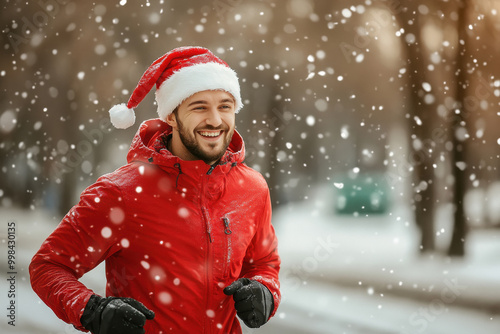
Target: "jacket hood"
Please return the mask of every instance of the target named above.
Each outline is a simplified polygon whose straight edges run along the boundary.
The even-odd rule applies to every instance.
[[[172,127],[165,122],[159,119],[150,119],[142,123],[139,128],[132,141],[127,157],[127,163],[137,161],[156,164],[156,165],[168,167],[184,161],[167,150],[164,141],[167,136],[172,133]],[[229,146],[221,159],[219,164],[236,163],[242,163],[245,156],[245,149],[243,140],[240,134],[235,130]],[[196,162],[208,165],[200,160]]]

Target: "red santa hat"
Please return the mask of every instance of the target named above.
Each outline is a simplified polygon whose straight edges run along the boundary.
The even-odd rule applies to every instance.
[[[237,113],[243,106],[241,99],[237,73],[229,67],[227,63],[217,57],[208,49],[200,47],[181,47],[171,51],[156,60],[144,73],[137,86],[132,93],[127,104],[116,105],[109,110],[111,122],[117,128],[125,129],[133,125],[135,121],[135,114],[133,109],[142,101],[156,83],[156,93],[157,111],[160,119],[165,120],[170,113],[186,99],[198,92],[206,90],[222,90],[231,94],[235,100],[235,108]]]

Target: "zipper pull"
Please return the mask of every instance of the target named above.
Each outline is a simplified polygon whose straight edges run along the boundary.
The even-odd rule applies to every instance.
[[[209,175],[211,175],[212,172],[216,167],[219,163],[219,161],[216,162],[212,165],[211,165],[209,170],[208,170],[206,174]]]
[[[224,233],[228,235],[232,233],[232,232],[229,227],[229,219],[226,217],[221,218],[223,219],[224,227],[225,225]]]
[[[209,169],[206,174],[209,175],[211,175],[212,171],[214,170],[217,164],[213,164],[215,165],[212,165]]]

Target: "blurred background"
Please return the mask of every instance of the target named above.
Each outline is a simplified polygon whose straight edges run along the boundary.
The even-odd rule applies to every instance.
[[[100,176],[124,164],[130,142],[141,121],[158,116],[152,92],[136,109],[137,123],[127,131],[112,128],[107,113],[113,104],[126,102],[143,72],[153,61],[176,46],[203,45],[227,62],[239,75],[245,107],[237,116],[237,128],[246,141],[246,164],[262,173],[270,186],[274,209],[274,220],[283,259],[282,279],[283,303],[274,320],[261,329],[249,332],[272,333],[471,333],[482,327],[481,333],[498,333],[500,306],[500,145],[500,1],[491,0],[367,0],[363,1],[291,0],[276,1],[240,0],[188,1],[125,0],[84,2],[64,0],[4,1],[0,13],[2,50],[0,60],[0,189],[2,272],[6,274],[7,221],[16,221],[19,259],[19,316],[16,328],[0,323],[10,333],[74,333],[74,329],[58,320],[30,289],[27,268],[32,255],[78,198],[80,193]],[[84,278],[96,291],[103,290],[102,267]],[[2,309],[9,301],[1,295]]]

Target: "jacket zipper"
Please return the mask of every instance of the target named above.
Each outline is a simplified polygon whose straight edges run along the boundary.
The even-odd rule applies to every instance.
[[[213,270],[212,265],[212,242],[211,233],[210,216],[207,208],[205,204],[206,182],[207,184],[210,173],[205,174],[207,175],[203,175],[202,179],[200,199],[201,208],[203,216],[205,223],[205,227],[207,234],[207,243],[206,264],[207,262],[206,271],[206,280],[207,286],[206,305],[205,310],[211,310],[212,281],[211,278]],[[205,316],[205,326],[204,333],[211,333],[210,318],[207,316]],[[211,172],[212,168],[209,172]]]
[[[222,220],[224,225],[224,232],[226,235],[224,239],[225,239],[225,253],[226,255],[224,261],[225,261],[223,267],[223,278],[225,279],[230,276],[229,275],[229,271],[231,258],[231,239],[230,234],[231,236],[232,232],[230,228],[230,222],[229,218],[223,216]]]

